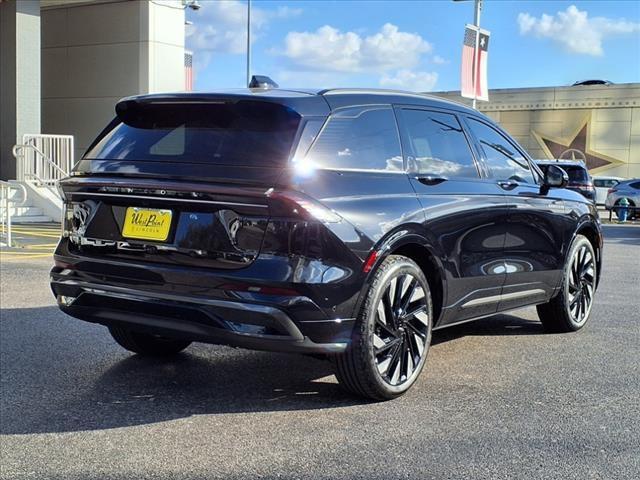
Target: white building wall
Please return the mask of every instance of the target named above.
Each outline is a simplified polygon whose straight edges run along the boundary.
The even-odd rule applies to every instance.
[[[23,134],[40,133],[41,120],[40,99],[40,3],[34,0],[0,1],[0,179],[8,179],[15,178],[16,165],[12,152],[13,145],[20,142]]]
[[[76,159],[79,159],[91,142],[113,117],[115,104],[120,98],[131,95],[164,91],[184,91],[184,10],[179,8],[180,2],[112,1],[107,2],[80,4],[65,4],[42,9],[42,133],[69,134],[75,135]]]

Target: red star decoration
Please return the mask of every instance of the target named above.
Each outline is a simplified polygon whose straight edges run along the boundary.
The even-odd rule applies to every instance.
[[[552,158],[562,158],[563,153],[569,150],[577,150],[583,153],[586,161],[587,168],[590,170],[609,165],[614,162],[612,162],[590,151],[587,147],[587,135],[588,123],[585,124],[571,141],[568,145],[562,144],[545,137],[544,135],[540,134],[540,138],[542,139],[552,156]]]

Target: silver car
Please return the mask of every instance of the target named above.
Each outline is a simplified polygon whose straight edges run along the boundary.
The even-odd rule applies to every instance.
[[[622,181],[626,180],[622,177],[608,176],[593,176],[593,182],[596,192],[596,204],[599,206],[605,204],[606,198],[609,190],[614,187]]]
[[[609,189],[605,203],[605,207],[609,210],[613,208],[616,212],[616,208],[622,198],[627,198],[629,202],[629,207],[640,207],[640,178],[636,178],[620,182],[615,186],[613,188]],[[629,213],[631,218],[640,215],[640,211],[633,209]]]

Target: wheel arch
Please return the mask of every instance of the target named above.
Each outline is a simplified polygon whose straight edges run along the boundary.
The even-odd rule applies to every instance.
[[[433,307],[434,326],[438,323],[447,297],[445,271],[434,243],[420,233],[413,231],[403,230],[390,235],[373,250],[378,255],[371,269],[368,273],[354,311],[354,315],[358,314],[367,290],[377,269],[384,259],[391,255],[402,255],[416,262],[423,272],[428,281],[431,292]]]
[[[583,235],[588,239],[596,253],[596,263],[597,267],[596,272],[596,289],[599,284],[601,272],[602,256],[603,239],[601,230],[591,221],[587,220],[580,223],[573,237],[572,242],[577,235]]]

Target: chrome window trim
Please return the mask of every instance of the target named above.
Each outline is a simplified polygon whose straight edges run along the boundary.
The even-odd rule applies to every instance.
[[[72,196],[76,195],[93,196],[98,196],[116,198],[128,198],[148,200],[159,200],[180,202],[187,203],[198,203],[219,205],[232,206],[242,206],[260,208],[268,208],[267,205],[256,204],[236,202],[231,202],[208,200],[187,199],[170,197],[164,197],[146,196],[126,194],[97,193],[91,192],[70,192],[65,195]]]

